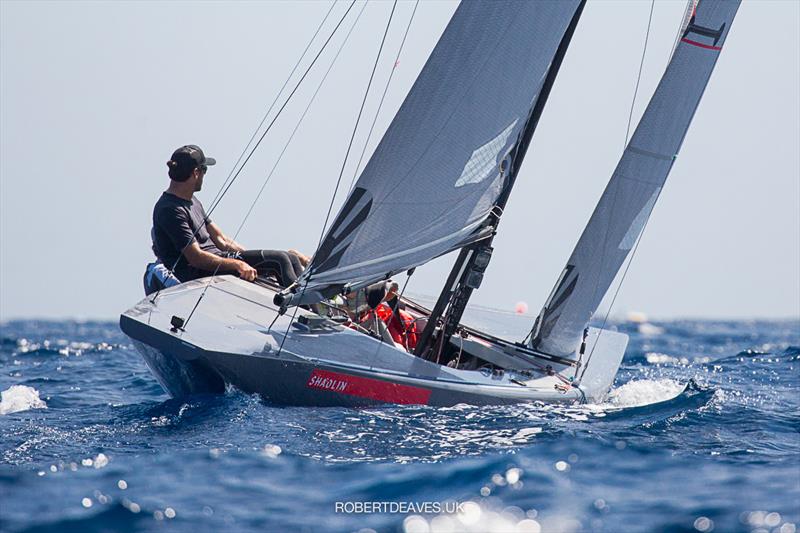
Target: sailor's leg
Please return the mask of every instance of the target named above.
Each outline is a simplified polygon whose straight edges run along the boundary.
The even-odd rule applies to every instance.
[[[287,287],[296,281],[298,276],[295,272],[295,269],[289,254],[285,251],[277,250],[247,250],[239,254],[241,259],[257,270],[260,275],[274,275],[280,285]]]
[[[294,272],[296,278],[300,276],[304,269],[304,267],[300,259],[296,254],[289,251],[287,253],[292,265]]]
[[[312,259],[301,252],[295,249],[291,249],[287,250],[290,255],[296,256],[302,267],[306,268],[310,263]]]

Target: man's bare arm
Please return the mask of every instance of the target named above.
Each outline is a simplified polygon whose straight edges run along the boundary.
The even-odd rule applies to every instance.
[[[191,266],[207,271],[213,272],[218,270],[226,272],[236,272],[239,277],[248,281],[253,281],[257,275],[257,270],[244,262],[236,259],[220,257],[211,253],[202,250],[196,242],[194,242],[183,250],[183,254]]]
[[[232,239],[228,238],[216,224],[212,222],[208,222],[206,225],[210,236],[215,245],[222,251],[237,252],[242,252],[246,250]]]

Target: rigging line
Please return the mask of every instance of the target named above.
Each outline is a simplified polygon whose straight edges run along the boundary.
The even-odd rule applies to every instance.
[[[235,234],[233,240],[237,238],[271,178],[294,137],[307,114],[335,64],[345,45],[362,15],[364,11],[365,3],[338,49],[329,66],[318,85],[309,102],[300,117],[291,134],[282,149],[260,189]]]
[[[656,196],[656,201],[653,202],[648,213],[646,221],[632,250],[625,268],[603,319],[598,338],[594,343],[585,364],[583,373],[585,373],[595,349],[599,341],[599,337],[604,329],[612,309],[640,243],[653,209],[663,189],[663,187],[658,192]],[[651,0],[650,10],[646,34],[636,83],[631,105],[625,139],[625,147],[627,147],[634,106],[638,91],[648,44],[651,26],[655,0]],[[607,239],[608,233],[605,234]]]
[[[286,99],[267,126],[239,168],[235,173],[229,184],[225,187],[219,196],[216,204],[209,211],[209,215],[220,202],[238,177],[255,152],[256,150],[288,104],[312,68],[342,24],[356,2],[356,0],[352,0],[346,11],[342,16],[331,33],[326,40]]]
[[[386,302],[380,302],[383,303],[387,303],[392,312],[386,325],[388,331],[388,326],[392,319],[397,320],[403,331],[404,348],[407,352],[412,353],[409,349],[408,344],[408,332],[405,323],[399,315],[401,301],[411,277],[415,271],[413,268],[408,271],[406,280],[398,296],[396,294],[396,306],[394,308]],[[375,365],[375,360],[384,344],[389,344],[383,340],[379,330],[378,324],[376,323],[376,333],[381,336],[381,341],[377,346],[375,351],[370,358],[369,368],[373,369]],[[379,319],[373,309],[373,314],[376,318],[376,321]]]
[[[670,60],[674,52],[677,47],[679,40],[684,30],[684,25],[689,23],[691,16],[696,8],[696,0],[688,0],[684,15],[679,25],[672,49]]]
[[[236,240],[264,191],[299,128],[326,80],[364,11],[366,3],[365,2],[348,32],[344,38],[325,73],[285,144],[253,201],[233,237],[234,242]],[[208,289],[214,278],[218,273],[221,265],[217,265],[185,322],[183,327],[185,328]]]
[[[623,156],[627,146],[635,102],[637,96],[644,64],[651,26],[655,0],[651,0],[651,3],[646,34],[643,46],[643,50],[638,71],[637,78],[631,104],[626,128],[625,141],[623,147]],[[600,257],[599,261],[602,266],[606,258],[606,252],[610,230],[611,229],[607,228],[603,234],[601,250],[603,250]],[[616,209],[616,206],[619,194],[615,193],[613,197],[609,212],[614,213]],[[601,285],[601,281],[599,278],[595,281],[592,293],[594,298],[597,294]],[[532,333],[536,323],[531,331]]]
[[[346,165],[360,121],[363,112],[364,106],[370,90],[374,76],[386,39],[397,4],[397,0],[394,0],[391,12],[385,28],[376,58],[359,111],[342,165],[339,174],[334,191],[316,249],[309,264],[309,270],[324,238],[325,232]],[[299,306],[296,305],[293,312],[292,319],[290,320],[277,354],[279,356],[281,352],[286,338],[298,311]],[[300,300],[306,291],[310,281],[310,274],[302,285]]]
[[[337,2],[334,0],[322,21],[320,23],[300,56],[267,110],[261,119],[257,127],[253,132],[245,147],[232,167],[225,180],[212,200],[210,204],[212,211],[216,204],[221,193],[233,175],[235,170],[245,155],[284,91],[292,77],[294,75],[311,46],[335,7]]]
[[[444,119],[440,128],[432,136],[430,141],[422,152],[420,156],[416,158],[409,168],[410,168],[402,177],[397,179],[395,185],[384,194],[384,198],[393,193],[416,168],[419,163],[422,159],[435,144],[441,134],[449,124],[455,115],[459,105],[465,100],[465,95],[478,81],[478,73],[484,70],[485,65],[491,55],[490,53],[482,64],[475,69],[475,74],[466,84],[466,89],[462,90],[457,99],[457,104],[449,115]],[[498,35],[504,35],[512,26],[515,20],[511,20],[508,24]],[[496,39],[492,48],[492,54],[500,45],[501,39]]]
[[[584,373],[588,367],[590,360],[597,345],[600,337],[604,329],[608,318],[623,284],[625,278],[632,263],[634,257],[637,251],[649,221],[650,216],[660,195],[663,190],[663,187],[656,196],[656,200],[653,204],[648,212],[647,219],[644,224],[641,232],[632,250],[626,266],[623,272],[622,276],[613,296],[608,309],[604,317],[600,331],[598,334],[598,338],[593,345],[586,362],[584,366]]]
[[[339,174],[334,191],[323,226],[317,248],[321,245],[326,231],[335,200],[337,194],[340,186],[343,175],[353,144],[364,108],[374,77],[390,26],[397,4],[397,0],[394,0],[389,18],[381,41],[376,59],[373,66],[367,86],[357,117]]]
[[[232,179],[228,176],[218,192],[204,219],[203,223],[196,228],[193,232],[192,238],[192,242],[202,227],[204,227],[211,214],[219,204],[224,196],[230,188],[258,147],[292,97],[328,44],[354,5],[356,0],[352,0],[350,5],[329,36],[306,70],[303,75],[287,98],[255,145],[250,153],[235,173]],[[176,260],[173,264],[169,271],[174,274],[174,271],[182,257],[184,251],[191,243],[182,249]],[[243,152],[246,152],[249,146],[269,113],[269,109],[259,126],[254,133],[251,139]],[[150,301],[154,304],[162,289],[158,289]],[[310,46],[316,36],[316,32],[315,34],[306,49]],[[277,101],[283,89],[283,87],[276,98]],[[299,64],[303,57],[302,55],[297,64]],[[291,78],[291,73],[286,82]],[[230,172],[236,167],[236,163]],[[237,162],[241,160],[241,155]],[[329,10],[326,20],[330,13]],[[318,27],[317,33],[320,31]],[[284,87],[287,86],[285,82]],[[271,105],[270,110],[273,109]],[[230,183],[227,182],[230,179]]]
[[[400,304],[411,277],[415,271],[414,267],[407,272],[407,277],[405,282],[397,299],[396,310],[393,310],[393,314],[397,314],[396,318],[399,322],[403,329],[403,336],[405,339],[406,349],[408,352],[408,341],[407,337],[408,333],[407,327],[404,320],[399,316]]]
[[[420,0],[416,0],[411,16],[409,20],[393,64],[393,66],[383,91],[369,131],[353,175],[349,189],[351,191],[358,176],[358,172],[366,152],[380,112],[393,77],[399,63],[399,59],[403,49]]]
[[[647,49],[651,26],[655,0],[651,0],[651,5],[643,50],[633,97],[629,114],[627,128],[626,127],[625,143],[623,147],[623,151],[627,146],[630,130],[636,97],[637,97],[639,86]]]

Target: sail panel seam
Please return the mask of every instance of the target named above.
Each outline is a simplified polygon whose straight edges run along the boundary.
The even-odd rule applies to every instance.
[[[673,155],[667,155],[653,152],[632,146],[628,146],[627,150],[636,154],[662,160],[669,161],[673,161],[677,156],[677,154]]]

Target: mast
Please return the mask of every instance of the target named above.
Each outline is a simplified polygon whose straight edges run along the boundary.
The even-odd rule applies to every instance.
[[[586,0],[581,0],[563,36],[523,130],[516,145],[509,155],[501,164],[501,172],[507,176],[507,181],[495,204],[494,208],[482,227],[491,232],[489,237],[462,248],[431,314],[427,324],[420,337],[415,354],[431,360],[438,358],[438,350],[433,349],[435,345],[444,346],[457,329],[473,291],[479,288],[493,251],[492,243],[504,209],[509,198],[531,140],[585,5]]]

